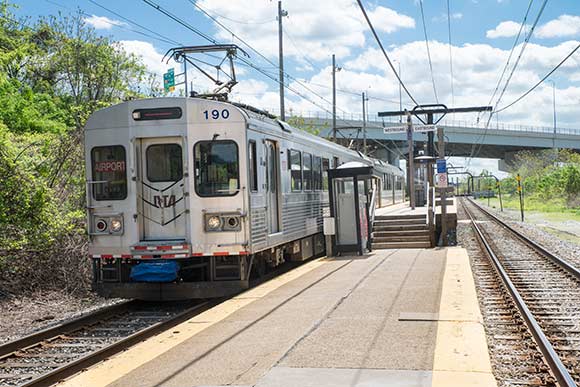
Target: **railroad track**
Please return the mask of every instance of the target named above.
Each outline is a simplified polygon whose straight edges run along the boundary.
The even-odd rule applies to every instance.
[[[129,301],[99,310],[62,324],[0,346],[0,386],[37,387],[51,385],[115,354],[145,339],[161,332],[209,308],[214,302],[196,300],[195,302],[154,304],[136,301]]]
[[[559,386],[576,386],[580,381],[580,271],[572,265],[514,229],[506,223],[470,200],[463,199],[463,205],[483,249],[487,254],[502,282],[521,315]]]

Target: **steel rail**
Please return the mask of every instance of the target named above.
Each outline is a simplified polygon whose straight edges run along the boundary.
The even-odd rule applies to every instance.
[[[88,313],[58,325],[36,332],[24,337],[6,343],[0,346],[0,360],[4,359],[19,350],[25,349],[38,344],[42,342],[65,334],[79,329],[87,325],[96,320],[102,320],[119,314],[128,310],[140,302],[132,300],[123,302]]]
[[[513,234],[530,247],[549,259],[559,266],[567,271],[579,280],[580,280],[580,270],[572,264],[567,261],[563,258],[555,254],[526,236],[516,230],[506,222],[490,212],[468,197],[469,202],[473,204],[482,212],[504,227]]]
[[[210,301],[206,301],[189,308],[173,317],[155,324],[136,332],[129,336],[108,346],[102,348],[65,365],[41,375],[18,387],[45,387],[50,386],[85,369],[118,353],[146,339],[164,331],[190,318],[195,315],[204,311],[215,305],[220,300],[214,300]]]
[[[505,287],[511,295],[514,302],[544,357],[552,373],[561,387],[573,387],[577,386],[575,382],[544,333],[510,278],[479,226],[478,226],[472,213],[467,206],[463,206],[466,212],[471,221],[473,227],[480,242],[485,249],[494,267]]]

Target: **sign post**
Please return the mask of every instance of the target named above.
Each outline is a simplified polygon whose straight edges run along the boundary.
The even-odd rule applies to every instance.
[[[516,177],[517,183],[517,189],[519,196],[520,205],[521,217],[521,221],[524,222],[524,209],[523,196],[521,180],[521,177],[518,173]]]
[[[174,68],[170,68],[166,74],[165,72],[163,76],[164,82],[164,90],[167,92],[173,92],[175,89],[175,79]]]

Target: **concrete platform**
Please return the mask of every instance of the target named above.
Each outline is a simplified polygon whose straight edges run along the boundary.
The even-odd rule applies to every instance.
[[[256,386],[263,387],[314,386],[495,386],[488,355],[485,335],[467,255],[462,247],[431,250],[414,249],[379,251],[368,256],[316,260],[232,299],[75,377],[61,384],[65,386],[181,386]]]

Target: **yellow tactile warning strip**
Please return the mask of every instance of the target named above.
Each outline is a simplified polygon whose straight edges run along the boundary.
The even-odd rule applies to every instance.
[[[325,258],[319,258],[271,280],[222,303],[217,306],[202,313],[189,320],[184,322],[165,332],[151,338],[119,354],[104,362],[100,363],[84,372],[58,384],[59,387],[102,387],[111,383],[148,362],[154,358],[182,343],[207,328],[224,319],[240,309],[261,298],[273,291],[324,264]]]
[[[480,312],[470,265],[469,258],[465,249],[459,247],[447,248],[447,262],[443,280],[433,367],[432,387],[498,386],[492,373],[485,333]]]

